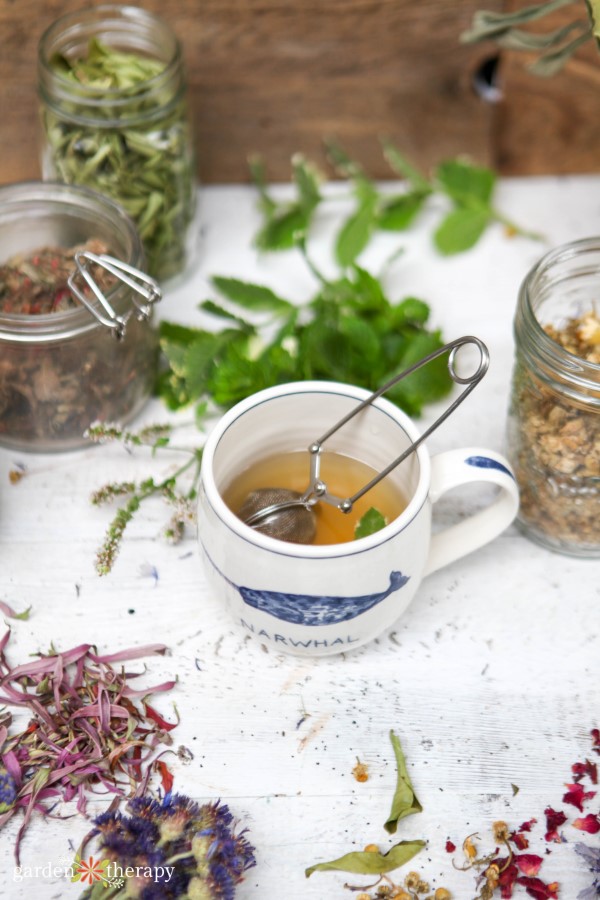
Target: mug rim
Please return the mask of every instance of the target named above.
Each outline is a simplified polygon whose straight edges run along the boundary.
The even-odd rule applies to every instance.
[[[431,474],[430,456],[424,444],[419,445],[414,452],[418,458],[419,476],[416,488],[403,512],[376,533],[344,543],[312,545],[282,541],[264,534],[247,525],[228,508],[218,489],[214,478],[213,463],[220,440],[239,417],[261,404],[288,394],[319,393],[333,393],[361,401],[370,396],[373,392],[357,386],[339,382],[312,380],[286,383],[267,388],[253,394],[231,407],[218,421],[210,432],[204,445],[201,467],[201,483],[211,508],[224,525],[238,536],[262,549],[282,555],[311,559],[324,559],[333,557],[354,555],[385,543],[405,529],[415,517],[426,501],[429,490]],[[393,419],[412,442],[420,437],[420,432],[408,415],[384,396],[376,399],[372,405]]]

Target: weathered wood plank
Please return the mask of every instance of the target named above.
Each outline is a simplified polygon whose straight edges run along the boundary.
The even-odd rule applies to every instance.
[[[322,138],[335,134],[375,177],[390,177],[377,139],[384,134],[392,137],[404,151],[426,167],[445,157],[466,152],[482,163],[491,161],[492,110],[477,98],[470,87],[470,73],[488,49],[462,47],[457,39],[479,4],[478,0],[463,0],[450,4],[441,0],[327,0],[180,0],[167,4],[151,0],[143,5],[166,18],[182,40],[189,76],[191,108],[197,133],[200,175],[205,182],[247,181],[247,156],[258,151],[268,160],[270,178],[288,180],[291,153],[303,151],[323,162]],[[41,6],[37,0],[0,0],[0,33],[3,37],[0,58],[0,153],[2,182],[38,177],[36,74],[37,43],[46,26],[60,15],[80,7],[80,0],[50,1]],[[499,9],[502,0],[491,0],[487,5]]]

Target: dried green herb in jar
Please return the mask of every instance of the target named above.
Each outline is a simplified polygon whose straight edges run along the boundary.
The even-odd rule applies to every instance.
[[[184,269],[190,247],[195,210],[195,163],[191,131],[187,116],[182,58],[178,41],[162,21],[146,11],[132,7],[103,6],[65,16],[53,24],[41,39],[39,58],[39,88],[42,105],[43,138],[42,167],[44,178],[89,187],[117,201],[134,220],[143,242],[149,273],[160,279],[173,277]]]

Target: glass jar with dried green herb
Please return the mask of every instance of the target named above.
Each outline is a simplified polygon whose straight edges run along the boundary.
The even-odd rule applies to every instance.
[[[520,487],[521,505],[518,522],[522,530],[535,541],[552,550],[580,557],[600,558],[600,238],[590,238],[556,248],[542,258],[526,277],[521,288],[515,319],[516,356],[508,428],[508,452]]]
[[[153,391],[158,365],[158,337],[151,320],[153,302],[161,297],[157,284],[143,274],[144,252],[134,223],[115,202],[85,188],[47,182],[27,182],[0,187],[0,445],[23,450],[46,452],[70,450],[88,444],[84,431],[95,421],[128,423],[139,411]]]
[[[196,188],[194,147],[186,103],[186,85],[180,44],[170,28],[158,17],[135,6],[102,5],[65,15],[53,23],[40,39],[38,58],[39,93],[42,106],[42,177],[89,187],[119,202],[133,219],[143,241],[149,274],[161,280],[181,274],[189,262],[197,235],[195,224]]]

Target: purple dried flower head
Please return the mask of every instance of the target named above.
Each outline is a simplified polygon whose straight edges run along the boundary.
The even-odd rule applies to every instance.
[[[200,805],[184,795],[167,793],[162,800],[141,796],[130,801],[127,808],[130,815],[108,812],[97,817],[93,834],[99,838],[99,853],[122,868],[133,867],[172,868],[168,880],[155,881],[142,875],[125,881],[125,895],[145,900],[168,900],[185,897],[189,900],[234,900],[236,885],[242,881],[246,870],[255,865],[254,852],[243,831],[235,835],[233,817],[228,807],[218,802]]]
[[[597,875],[592,884],[578,893],[577,900],[596,900],[600,895],[600,848],[593,848],[579,842],[574,845],[575,850],[585,861],[592,873]]]
[[[0,768],[0,813],[5,813],[13,807],[17,799],[18,792],[16,784],[12,776],[4,768]]]

